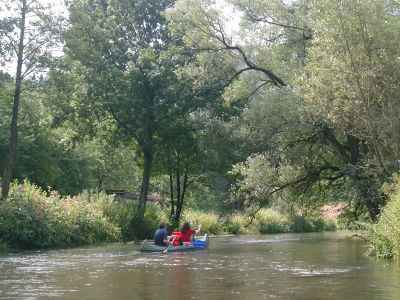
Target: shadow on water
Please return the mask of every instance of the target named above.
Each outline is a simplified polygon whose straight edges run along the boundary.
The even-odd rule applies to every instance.
[[[257,236],[246,236],[210,239],[210,249],[192,252],[177,252],[144,254],[139,252],[137,246],[129,245],[108,245],[104,246],[36,252],[28,252],[0,256],[0,299],[44,299],[49,298],[74,299],[247,299],[400,299],[400,273],[399,262],[380,260],[365,256],[365,242],[355,239],[346,239],[346,233],[315,233],[313,234],[292,234]]]

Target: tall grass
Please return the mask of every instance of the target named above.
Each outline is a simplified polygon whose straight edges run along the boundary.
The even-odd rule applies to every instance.
[[[113,201],[102,194],[97,198],[92,198],[90,203],[86,197],[80,196],[69,198],[60,198],[54,191],[48,196],[35,185],[26,182],[23,184],[13,184],[10,189],[10,193],[8,198],[0,204],[0,235],[2,238],[2,242],[13,248],[43,248],[73,246],[80,245],[114,241],[119,240],[121,236],[120,228],[112,223],[103,212],[102,207],[107,202]]]
[[[400,258],[400,181],[398,175],[393,178],[393,183],[385,186],[384,189],[389,197],[389,201],[381,213],[378,223],[369,226],[368,231],[369,251],[370,254],[380,257],[389,258]]]
[[[250,223],[250,218],[244,214],[237,213],[223,217],[219,217],[215,214],[205,213],[192,210],[187,211],[183,217],[181,222],[188,221],[192,224],[202,224],[203,231],[213,234],[229,233],[230,234],[255,234],[259,233],[264,234],[295,232],[332,231],[337,229],[334,221],[326,221],[319,217],[308,217],[296,215],[291,217],[272,209],[262,209],[256,213],[253,223]]]
[[[256,214],[255,219],[255,224],[254,224],[260,233],[265,234],[278,233],[282,233],[289,232],[290,228],[290,223],[288,218],[282,214],[277,211],[270,209],[262,209]]]
[[[249,228],[247,226],[250,222],[250,218],[240,213],[235,213],[225,218],[224,223],[225,223],[224,227],[224,231],[225,231],[230,234],[243,234],[251,232],[252,231],[250,230],[254,228]]]
[[[39,248],[66,247],[116,241],[127,241],[139,237],[137,231],[140,230],[140,237],[152,238],[161,221],[168,224],[169,211],[149,202],[142,222],[135,232],[133,221],[137,203],[123,203],[115,202],[112,197],[101,193],[93,195],[84,194],[73,197],[61,197],[54,191],[47,195],[35,185],[25,182],[21,184],[14,183],[11,187],[9,198],[0,203],[0,249],[15,248]],[[319,218],[308,218],[301,216],[289,217],[277,211],[270,209],[263,209],[258,212],[251,225],[249,217],[241,213],[237,213],[223,217],[211,212],[203,212],[189,209],[184,212],[180,223],[189,222],[193,227],[202,223],[202,231],[211,234],[236,234],[259,233],[264,234],[293,232],[316,231],[335,229],[335,225],[328,227],[326,222]],[[398,251],[398,244],[391,241],[399,241],[397,231],[390,227],[399,213],[393,209],[386,212],[387,224],[383,222],[372,230],[371,236],[384,238],[377,239],[376,249],[383,248],[382,244],[392,252]],[[383,231],[387,228],[388,234],[384,236]]]
[[[182,218],[182,222],[189,222],[192,226],[202,224],[201,230],[208,233],[213,234],[220,234],[224,233],[223,227],[224,223],[222,219],[218,217],[218,215],[214,213],[207,213],[199,211],[189,210],[184,212]]]

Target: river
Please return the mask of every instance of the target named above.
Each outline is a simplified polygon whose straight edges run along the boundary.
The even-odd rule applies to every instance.
[[[262,299],[400,299],[400,265],[398,261],[391,261],[365,256],[366,244],[359,238],[345,238],[350,233],[340,232],[328,233],[290,234],[210,238],[210,249],[193,252],[146,254],[138,252],[138,246],[117,244],[69,249],[4,254],[0,256],[0,299],[210,299],[243,299],[247,300]]]

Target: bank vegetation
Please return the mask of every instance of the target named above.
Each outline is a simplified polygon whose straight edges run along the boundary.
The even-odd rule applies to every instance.
[[[339,228],[369,228],[372,253],[387,257],[398,257],[396,192],[387,191],[400,171],[400,47],[399,2],[374,0],[331,1],[225,0],[223,7],[208,0],[147,0],[143,1],[89,0],[68,0],[63,11],[36,0],[5,0],[6,5],[0,7],[0,167],[1,184],[0,239],[12,247],[60,247],[149,237],[160,220],[166,221],[174,229],[187,219],[194,224],[202,223],[210,233],[258,233],[330,230],[334,225],[321,219],[320,207],[339,203],[343,210],[335,226]],[[104,194],[108,190],[125,190],[138,195],[138,202],[118,203]],[[154,194],[163,201],[156,205],[149,201]]]

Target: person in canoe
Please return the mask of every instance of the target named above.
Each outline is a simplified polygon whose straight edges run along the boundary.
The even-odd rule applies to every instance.
[[[171,233],[172,245],[174,246],[178,246],[183,245],[183,235],[181,231],[179,231],[179,228],[177,229]]]
[[[156,230],[154,237],[154,244],[160,246],[168,246],[171,242],[169,241],[168,232],[167,232],[165,223],[160,223],[159,227],[160,228]]]
[[[199,233],[201,229],[201,223],[198,228],[199,229],[191,229],[190,224],[189,222],[185,222],[182,227],[181,229],[182,235],[183,243],[192,243],[192,242],[194,239],[194,235]]]

